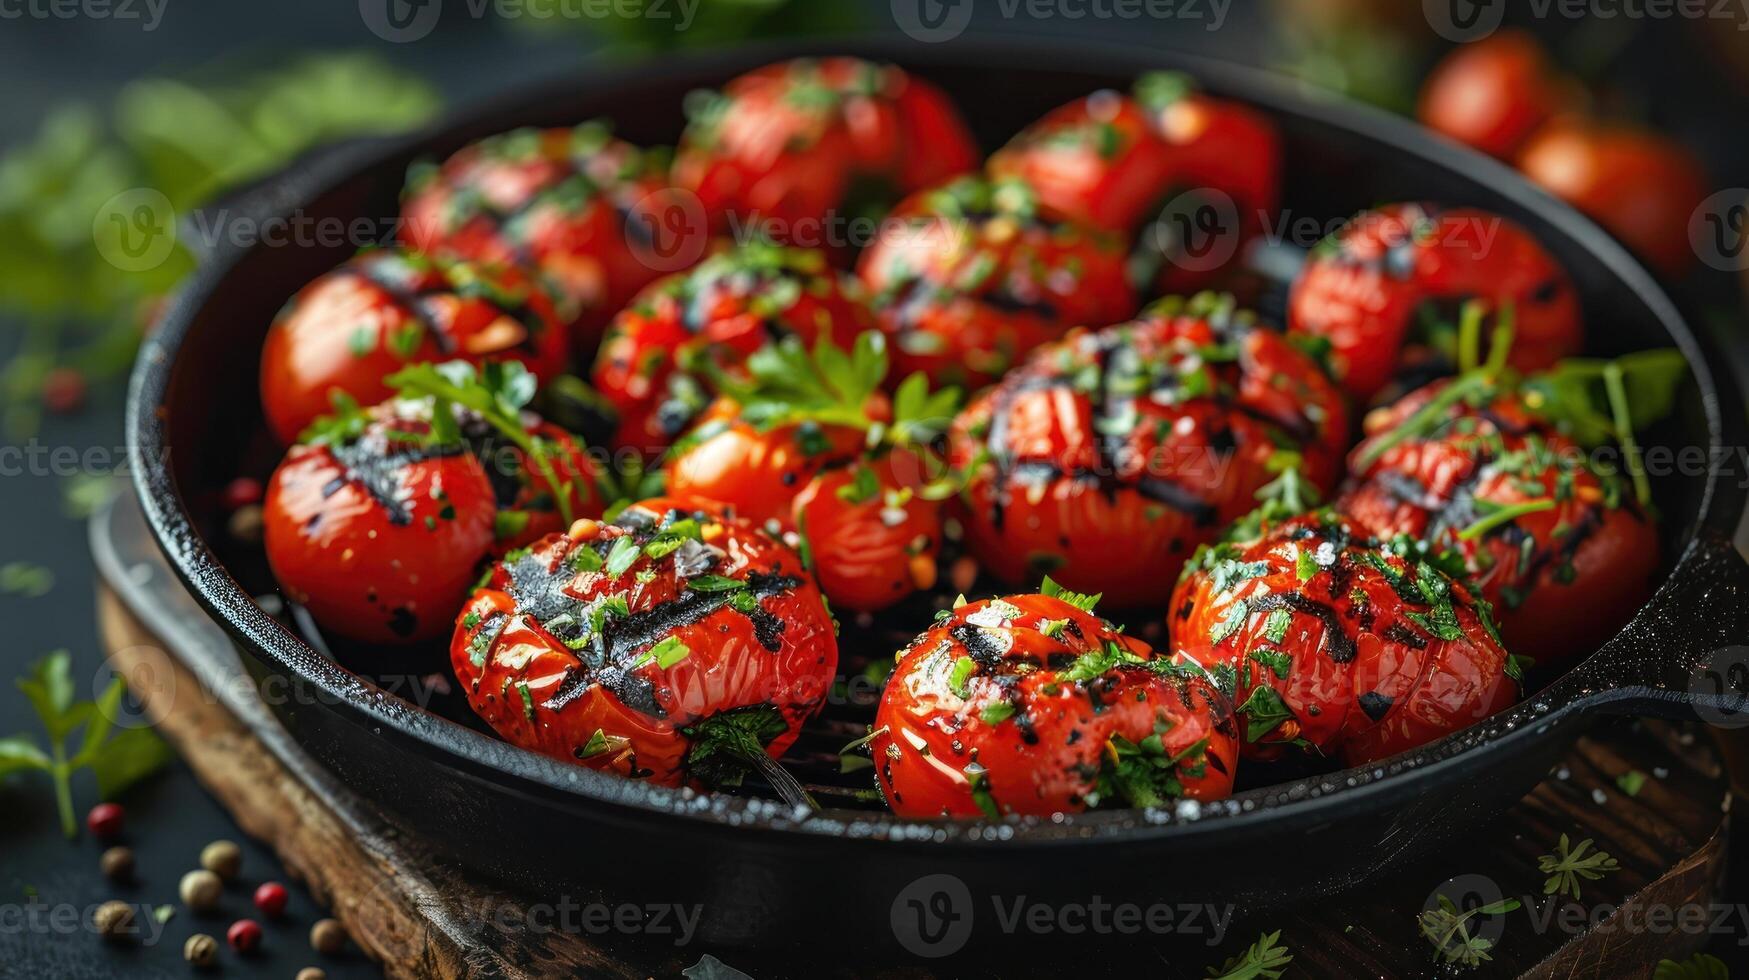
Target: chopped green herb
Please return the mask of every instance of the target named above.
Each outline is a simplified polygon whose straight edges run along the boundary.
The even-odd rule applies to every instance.
[[[1005,700],[991,702],[984,707],[980,713],[981,720],[986,724],[997,725],[1011,717],[1015,714],[1016,709],[1013,703]]]
[[[632,535],[628,534],[616,539],[609,550],[605,560],[605,571],[608,576],[617,578],[626,572],[642,553]]]
[[[962,699],[967,699],[971,696],[967,683],[971,676],[977,672],[977,664],[970,656],[959,656],[953,663],[949,677],[949,688],[954,694]]]
[[[1268,685],[1261,685],[1254,688],[1245,702],[1237,709],[1247,720],[1247,741],[1254,742],[1274,730],[1282,723],[1295,717],[1277,691]]]
[[[1229,608],[1225,617],[1210,628],[1210,641],[1217,644],[1237,633],[1246,622],[1249,615],[1249,605],[1244,599],[1235,601]]]

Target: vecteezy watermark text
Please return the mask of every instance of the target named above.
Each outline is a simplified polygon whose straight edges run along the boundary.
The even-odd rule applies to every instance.
[[[1042,901],[1023,894],[986,896],[989,909],[984,913],[984,902],[976,901],[963,880],[949,873],[926,875],[909,883],[895,895],[890,911],[890,926],[899,944],[915,955],[927,958],[949,957],[965,947],[981,924],[1001,935],[1121,935],[1169,935],[1199,937],[1210,947],[1221,944],[1235,911],[1231,905],[1158,901],[1145,903],[1111,901],[1095,893],[1082,900]]]
[[[1219,30],[1224,24],[1233,0],[890,0],[890,8],[895,24],[910,37],[928,43],[948,41],[959,36],[971,22],[975,4],[994,11],[1004,21],[1027,20],[1047,22],[1123,21],[1181,21],[1201,23],[1207,31]]]
[[[1749,30],[1749,3],[1744,0],[1512,0],[1511,5],[1522,14],[1538,20],[1555,18],[1572,21],[1588,20],[1603,21],[1620,20],[1637,21],[1692,20],[1712,19],[1737,21],[1737,31]],[[1470,43],[1489,36],[1502,25],[1508,5],[1507,0],[1423,0],[1423,14],[1435,33],[1453,42]]]
[[[563,21],[642,20],[668,23],[675,32],[684,32],[692,27],[702,0],[461,0],[460,4],[452,0],[451,9],[461,11],[469,18],[477,20],[492,16],[502,20]],[[404,43],[420,40],[433,32],[443,12],[443,0],[359,0],[360,17],[371,32],[386,41]]]
[[[161,22],[169,0],[0,0],[0,20],[106,20],[120,22],[137,22],[144,33],[154,31]]]

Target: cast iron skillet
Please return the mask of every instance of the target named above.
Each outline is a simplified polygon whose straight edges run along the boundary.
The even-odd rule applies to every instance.
[[[1329,894],[1504,809],[1539,781],[1588,718],[1615,712],[1733,719],[1742,702],[1725,667],[1732,645],[1749,642],[1749,569],[1729,543],[1746,501],[1735,473],[1711,472],[1656,481],[1671,571],[1659,592],[1615,640],[1515,708],[1414,753],[1359,770],[1312,776],[1173,812],[1110,812],[999,824],[907,821],[879,812],[832,809],[812,817],[767,800],[672,791],[552,762],[409,704],[328,660],[260,607],[217,554],[212,494],[243,465],[267,466],[254,383],[260,343],[273,313],[300,285],[346,258],[349,246],[216,247],[146,345],[132,380],[128,420],[137,488],[157,539],[194,595],[232,633],[253,673],[287,686],[275,710],[311,753],[405,824],[476,869],[576,896],[703,904],[706,940],[749,943],[825,935],[891,939],[905,889],[924,876],[951,873],[980,906],[988,895],[1028,895],[1040,901],[1282,901]],[[1047,109],[1154,68],[1186,69],[1214,93],[1246,100],[1274,115],[1287,141],[1286,213],[1325,222],[1385,200],[1420,198],[1492,209],[1526,225],[1571,269],[1583,295],[1592,354],[1675,345],[1695,375],[1675,418],[1649,442],[1718,451],[1745,446],[1742,394],[1716,367],[1724,363],[1641,267],[1597,228],[1494,162],[1431,137],[1410,124],[1231,65],[1130,48],[1011,40],[926,46],[864,41],[748,50],[592,72],[404,140],[361,147],[269,178],[232,211],[251,220],[298,212],[310,219],[393,216],[407,163],[518,125],[561,125],[604,114],[635,142],[671,142],[680,130],[682,96],[774,59],[840,52],[897,62],[946,88],[990,149]]]

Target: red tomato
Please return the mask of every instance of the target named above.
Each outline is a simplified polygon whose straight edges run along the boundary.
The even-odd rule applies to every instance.
[[[1428,77],[1420,94],[1418,118],[1432,130],[1496,157],[1509,160],[1531,135],[1553,116],[1571,108],[1579,101],[1576,82],[1560,75],[1535,37],[1523,31],[1508,29],[1460,47],[1444,58]]]
[[[994,177],[1019,179],[1035,190],[1042,207],[1126,238],[1145,268],[1159,270],[1135,284],[1165,293],[1190,291],[1210,281],[1245,242],[1257,234],[1278,204],[1281,164],[1280,140],[1268,118],[1240,104],[1203,95],[1183,74],[1159,72],[1140,77],[1133,98],[1106,90],[1060,107],[1030,126],[990,158],[989,171]],[[1176,222],[1189,220],[1191,235],[1212,229],[1198,226],[1196,209],[1205,202],[1218,209],[1220,242],[1195,243]],[[1217,247],[1231,250],[1218,259],[1205,251]]]
[[[674,183],[697,194],[718,233],[730,231],[732,221],[759,226],[767,236],[784,243],[837,250],[851,244],[838,228],[821,224],[878,216],[900,197],[977,167],[979,152],[956,112],[941,91],[896,67],[845,57],[794,60],[767,66],[733,79],[720,94],[702,92],[689,107],[691,118],[673,166]]]
[[[950,432],[949,462],[967,473],[963,518],[968,546],[989,572],[1011,583],[1047,572],[1074,590],[1104,593],[1107,601],[1121,608],[1164,601],[1180,565],[1198,545],[1256,506],[1256,492],[1276,476],[1277,453],[1288,446],[1302,454],[1300,473],[1321,489],[1335,485],[1349,423],[1341,396],[1313,359],[1233,307],[1230,299],[1205,294],[1190,301],[1166,300],[1132,323],[1097,331],[1080,331],[1036,353],[1028,363],[972,402]]]
[[[570,129],[519,129],[464,147],[441,165],[415,168],[404,196],[402,239],[412,248],[500,266],[519,265],[538,271],[552,289],[577,351],[592,350],[611,315],[661,272],[640,257],[633,244],[646,232],[631,215],[638,203],[666,185],[653,157],[611,135],[606,124],[589,122]]]
[[[1366,537],[1364,529],[1329,510],[1262,527],[1241,530],[1226,542],[1205,548],[1187,568],[1173,597],[1169,622],[1174,650],[1206,666],[1238,705],[1246,758],[1274,758],[1291,743],[1357,766],[1419,746],[1493,715],[1516,700],[1516,668],[1469,589],[1405,538],[1387,545]]]
[[[476,592],[457,622],[451,646],[452,665],[473,710],[507,741],[548,756],[666,785],[737,785],[757,751],[780,757],[829,692],[838,660],[832,620],[794,553],[761,528],[706,505],[659,497],[627,508],[611,525],[585,520],[494,566],[488,584]]]
[[[845,349],[874,324],[855,281],[832,271],[820,252],[760,245],[745,247],[710,258],[689,272],[654,283],[615,319],[595,363],[593,384],[621,416],[614,445],[654,454],[665,448],[705,410],[715,394],[711,376],[716,371],[738,376],[746,359],[773,339],[794,335],[810,346],[822,337]]]
[[[294,446],[270,478],[263,507],[266,556],[281,587],[292,600],[305,606],[323,629],[368,643],[407,643],[441,636],[467,595],[479,565],[493,546],[495,517],[493,487],[478,459],[462,444],[429,444],[430,423],[398,402],[375,410],[363,430],[324,442]]]
[[[916,452],[899,448],[872,460],[866,458],[817,474],[792,500],[793,525],[806,535],[817,580],[834,607],[869,613],[887,608],[918,591],[934,587],[942,535],[943,503],[920,495],[930,477],[924,459]]]
[[[545,461],[552,478],[519,447],[499,440],[494,432],[479,426],[470,432],[470,448],[481,460],[493,484],[498,505],[496,550],[500,552],[524,547],[541,538],[565,528],[553,478],[565,492],[574,517],[599,517],[606,504],[599,489],[600,467],[571,434],[556,425],[541,420],[529,427],[529,435],[548,448]]]
[[[1405,423],[1448,386],[1443,381],[1415,392],[1396,405],[1373,412],[1366,420],[1367,439],[1349,457],[1355,481],[1335,506],[1370,534],[1386,538],[1404,534],[1461,557],[1477,593],[1494,605],[1508,647],[1533,653],[1540,664],[1591,651],[1614,634],[1649,596],[1660,550],[1655,525],[1638,508],[1618,477],[1602,477],[1589,465],[1586,453],[1513,396],[1490,389],[1452,405],[1432,424],[1410,432]],[[1464,538],[1465,530],[1502,509],[1536,508]]]
[[[879,241],[863,253],[857,270],[870,291],[881,327],[892,339],[895,378],[922,371],[935,383],[976,387],[995,379],[1039,345],[1058,338],[1071,326],[1113,323],[1135,313],[1136,299],[1128,283],[1123,245],[1116,235],[1045,215],[1026,186],[1014,181],[997,184],[968,176],[914,197],[898,206]]]
[[[719,399],[700,420],[698,426],[678,443],[667,465],[667,490],[677,496],[706,499],[733,506],[738,515],[758,523],[774,520],[788,527],[794,496],[822,470],[848,464],[865,444],[864,429],[805,421],[763,429],[740,420],[741,407],[730,399]]]
[[[1438,338],[1416,335],[1427,320],[1455,321],[1457,309],[1468,300],[1485,300],[1494,315],[1510,303],[1514,328],[1511,364],[1524,371],[1542,369],[1579,349],[1582,339],[1579,304],[1573,284],[1559,264],[1525,230],[1497,215],[1471,208],[1445,209],[1429,204],[1405,203],[1359,214],[1314,251],[1292,286],[1289,301],[1289,331],[1323,338],[1331,344],[1333,364],[1347,392],[1365,400],[1384,388],[1405,363],[1431,356],[1449,357],[1450,351],[1425,349]]]
[[[277,317],[267,333],[261,361],[260,383],[263,406],[270,428],[283,444],[292,444],[306,426],[331,410],[331,393],[341,390],[361,404],[375,404],[392,394],[382,379],[412,362],[461,359],[476,363],[492,360],[518,360],[543,381],[563,373],[569,344],[547,293],[520,271],[439,260],[399,250],[377,250],[363,254],[306,286]]]
[[[1239,750],[1231,706],[1194,665],[1169,660],[1076,604],[1048,595],[1022,595],[963,604],[903,649],[878,707],[871,750],[880,787],[895,814],[921,818],[1054,814],[1102,807],[1159,807],[1175,799],[1216,800],[1230,795]]]
[[[1673,277],[1688,271],[1696,257],[1687,232],[1690,218],[1709,192],[1706,173],[1692,153],[1672,141],[1647,131],[1574,119],[1557,122],[1541,130],[1520,153],[1517,165],[1530,179],[1587,214],[1664,275]]]

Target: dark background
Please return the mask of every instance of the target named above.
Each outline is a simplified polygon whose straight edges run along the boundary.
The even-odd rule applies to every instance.
[[[80,100],[107,110],[120,86],[145,74],[191,75],[215,80],[300,51],[364,50],[427,79],[451,108],[573,69],[593,58],[661,57],[677,41],[689,45],[732,41],[737,33],[895,31],[888,0],[805,0],[773,13],[764,0],[703,0],[730,10],[691,37],[663,37],[660,31],[592,21],[534,27],[467,15],[467,0],[450,0],[435,31],[418,42],[390,45],[367,31],[355,0],[169,0],[160,24],[146,33],[138,21],[0,17],[0,153],[25,143],[56,104]],[[1074,33],[1188,50],[1291,69],[1401,110],[1422,68],[1449,46],[1427,32],[1415,1],[1265,4],[1234,0],[1219,31],[1192,20],[1038,22],[1004,15],[999,0],[978,0],[970,33]],[[1587,62],[1613,108],[1654,125],[1702,153],[1717,189],[1749,185],[1744,126],[1749,35],[1735,31],[1742,22],[1576,22],[1557,19],[1527,23],[1572,62]],[[140,859],[140,886],[117,890],[96,872],[100,846],[87,837],[69,843],[59,833],[46,780],[27,775],[0,785],[0,907],[39,900],[84,908],[109,897],[176,905],[175,882],[211,838],[244,839],[180,763],[127,793],[129,841]],[[54,572],[54,589],[40,598],[0,595],[0,680],[22,673],[29,662],[55,647],[71,650],[82,685],[102,663],[93,625],[92,576],[82,521],[68,515],[63,474],[0,477],[0,562],[29,561]],[[117,954],[85,932],[69,935],[0,929],[0,977],[188,976],[179,954],[182,940],[197,930],[220,936],[231,919],[251,912],[247,888],[235,887],[221,916],[199,921],[180,909],[157,946]],[[87,408],[72,417],[48,416],[36,438],[44,446],[119,447],[123,377],[96,378]],[[304,965],[319,965],[303,939],[318,910],[295,886],[288,921],[269,928],[265,955],[245,964],[226,955],[226,976],[290,976]],[[1731,276],[1705,270],[1677,286],[1699,297],[1714,330],[1740,331],[1740,295]],[[1328,18],[1332,11],[1379,17],[1399,29],[1395,48],[1357,37]],[[28,705],[9,683],[0,683],[0,735],[37,729]],[[244,841],[248,885],[282,874],[265,849]],[[321,963],[332,977],[374,976],[375,967],[356,957]],[[0,357],[15,350],[23,321],[0,312]],[[87,781],[76,786],[79,813],[94,802],[95,789]],[[0,12],[25,9],[22,2],[0,3]]]

